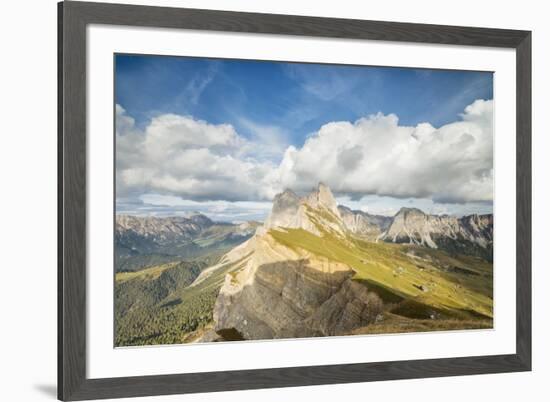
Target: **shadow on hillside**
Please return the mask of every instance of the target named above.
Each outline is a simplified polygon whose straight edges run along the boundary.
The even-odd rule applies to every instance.
[[[364,299],[366,288],[350,281],[355,272],[342,264],[327,260],[317,260],[313,262],[307,259],[279,261],[260,265],[254,273],[254,279],[240,278],[238,273],[229,273],[232,277],[231,284],[236,287],[236,293],[219,294],[217,304],[221,307],[217,312],[218,319],[215,331],[224,341],[311,337],[338,334],[373,321],[377,314],[367,314],[367,307],[358,306]],[[354,304],[358,311],[354,311],[350,303]],[[247,283],[239,289],[241,282]]]

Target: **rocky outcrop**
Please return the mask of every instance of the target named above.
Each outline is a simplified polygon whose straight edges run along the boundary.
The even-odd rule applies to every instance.
[[[215,223],[201,213],[187,217],[167,217],[163,218],[150,216],[144,217],[125,215],[116,215],[115,232],[120,235],[130,232],[144,237],[153,238],[160,242],[178,239],[189,238],[199,233]]]
[[[398,243],[410,243],[435,248],[451,249],[469,254],[481,252],[483,254],[492,255],[493,229],[493,215],[470,215],[459,218],[454,216],[444,215],[439,216],[426,214],[417,208],[402,208],[394,217],[390,226],[380,237],[381,240]]]
[[[115,267],[117,271],[135,270],[161,263],[180,260],[189,260],[203,256],[217,250],[226,251],[250,238],[255,232],[259,222],[246,222],[238,224],[223,222],[214,222],[206,216],[201,214],[192,214],[187,216],[163,217],[148,217],[124,215],[117,215],[115,225]]]
[[[271,229],[283,228],[298,229],[302,229],[319,236],[326,231],[335,233],[340,235],[344,235],[345,229],[335,199],[330,189],[325,184],[320,183],[317,189],[304,197],[298,197],[295,193],[290,190],[286,190],[278,195],[274,198],[272,210],[264,225],[263,230],[259,233],[264,233]]]
[[[215,332],[226,340],[241,339],[265,339],[335,335],[348,333],[353,329],[374,322],[382,307],[382,303],[376,294],[369,291],[366,287],[351,280],[353,272],[349,266],[288,248],[276,243],[270,234],[254,238],[254,253],[244,268],[227,275],[214,307]]]
[[[370,214],[362,211],[352,210],[350,208],[340,205],[338,208],[339,212],[346,229],[356,236],[371,240],[375,239],[388,229],[392,221],[391,217]]]
[[[265,228],[286,227],[288,228],[296,226],[296,217],[299,211],[301,202],[300,198],[291,190],[286,190],[283,192],[276,195],[273,201],[272,210],[264,225]]]
[[[337,217],[340,218],[340,214],[337,205],[336,201],[329,187],[322,183],[319,183],[317,190],[312,192],[305,198],[304,202],[312,208],[317,209],[323,208],[329,211]]]
[[[478,244],[483,247],[491,246],[493,241],[493,214],[482,215],[474,214],[460,218],[459,220],[464,237]]]
[[[374,292],[370,291],[366,286],[352,280],[345,280],[339,290],[324,303],[307,321],[308,325],[315,331],[323,336],[336,335],[345,335],[350,333],[354,329],[366,326],[376,321],[383,309],[383,303],[379,296]]]

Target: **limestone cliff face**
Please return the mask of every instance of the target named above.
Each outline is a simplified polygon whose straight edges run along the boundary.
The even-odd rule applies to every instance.
[[[264,224],[265,228],[284,227],[297,227],[296,218],[298,214],[300,206],[300,199],[292,190],[285,190],[284,192],[276,195],[273,201],[272,211]]]
[[[374,321],[381,310],[382,304],[376,293],[369,292],[367,288],[351,280],[353,272],[349,266],[320,258],[305,252],[292,250],[275,242],[271,235],[267,234],[254,239],[254,252],[244,268],[227,275],[216,302],[214,310],[215,331],[224,339],[265,339],[335,335],[345,334],[356,328],[366,325]]]
[[[394,217],[390,227],[380,236],[382,240],[401,243],[409,243],[427,246],[433,248],[438,248],[443,245],[471,243],[472,245],[486,249],[492,247],[493,235],[493,215],[471,215],[460,218],[446,215],[437,216],[426,214],[419,209],[411,208],[402,208]]]
[[[346,229],[356,236],[370,240],[374,240],[382,234],[386,230],[387,230],[392,221],[391,217],[370,214],[365,212],[352,210],[344,206],[341,205],[337,207],[339,211]]]
[[[130,233],[144,237],[154,239],[158,242],[168,241],[176,239],[182,239],[191,238],[206,229],[214,225],[214,222],[205,216],[200,214],[196,214],[188,217],[168,217],[164,218],[152,217],[141,217],[126,215],[117,215],[115,227],[116,235],[120,237],[126,236]]]
[[[311,207],[315,209],[323,208],[326,209],[335,215],[336,217],[341,218],[337,205],[336,201],[329,187],[322,183],[319,183],[317,190],[312,192],[305,198],[304,202]]]
[[[274,198],[272,210],[264,225],[263,233],[271,229],[284,228],[303,229],[316,235],[320,236],[322,231],[326,230],[343,235],[345,231],[345,227],[336,202],[330,188],[325,185],[320,183],[317,189],[304,197],[298,197],[295,193],[290,190],[286,190],[278,195]]]
[[[460,218],[460,223],[463,236],[478,244],[483,247],[491,246],[493,241],[493,214],[482,215],[474,214]]]

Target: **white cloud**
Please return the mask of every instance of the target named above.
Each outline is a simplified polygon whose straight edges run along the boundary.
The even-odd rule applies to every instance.
[[[273,187],[269,182],[276,167],[269,162],[258,160],[245,151],[253,149],[246,139],[238,135],[230,124],[214,125],[185,116],[166,114],[154,118],[142,133],[137,129],[122,107],[117,107],[117,196],[153,192],[176,195],[181,197],[198,200],[246,200],[271,199]]]
[[[196,120],[190,117],[171,114],[164,114],[152,119],[151,123],[147,127],[145,133],[145,151],[153,158],[169,157],[173,155],[177,155],[181,149],[190,149],[213,148],[219,151],[230,152],[237,150],[240,146],[244,145],[244,140],[237,134],[232,126],[227,124],[216,125],[212,125],[200,120]]]
[[[190,200],[267,201],[284,188],[290,188],[296,191],[308,191],[322,180],[336,193],[358,199],[367,194],[405,198],[424,198],[440,203],[488,202],[493,200],[493,137],[492,133],[493,101],[477,100],[466,108],[459,121],[436,128],[425,122],[414,127],[400,126],[397,116],[379,114],[360,119],[354,123],[346,122],[334,122],[324,125],[299,148],[292,146],[285,149],[279,166],[272,162],[274,156],[264,148],[270,144],[265,135],[273,134],[270,128],[260,130],[255,126],[258,138],[248,140],[238,134],[232,126],[227,124],[215,125],[186,116],[168,114],[155,117],[143,131],[136,129],[133,119],[117,104],[117,196],[122,197],[152,193],[171,195]],[[271,145],[276,149],[280,144],[275,141]]]
[[[397,116],[379,114],[360,119],[354,123],[346,122],[334,122],[325,125],[299,149],[289,146],[279,169],[280,185],[298,190],[307,190],[320,181],[327,183],[334,192],[360,197],[365,194],[376,194],[403,198],[407,197],[428,198],[442,202],[493,201],[493,168],[492,101],[478,100],[466,108],[461,120],[437,129],[426,123],[411,127],[399,125]]]

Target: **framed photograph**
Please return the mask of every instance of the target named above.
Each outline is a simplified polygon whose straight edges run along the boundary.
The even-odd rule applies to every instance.
[[[64,1],[59,6],[59,143],[58,398],[64,401],[524,371],[531,370],[531,33],[526,31]]]

